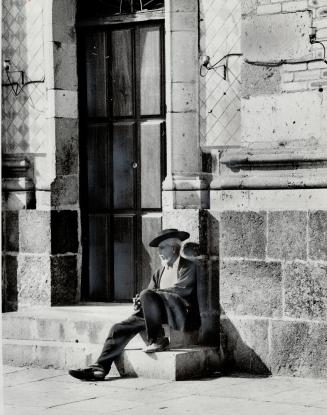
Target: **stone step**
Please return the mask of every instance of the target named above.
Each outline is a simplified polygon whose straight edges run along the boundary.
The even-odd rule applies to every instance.
[[[124,320],[134,311],[130,304],[109,304],[100,306],[87,305],[67,307],[55,307],[48,309],[27,309],[2,315],[3,353],[4,363],[20,366],[24,365],[67,369],[77,367],[83,367],[95,362],[102,350],[102,346],[110,328],[114,323]],[[166,334],[170,339],[170,351],[149,355],[141,351],[145,344],[141,335],[136,336],[128,345],[127,349],[117,361],[118,372],[122,375],[131,376],[140,376],[169,379],[177,379],[203,376],[209,369],[215,371],[220,359],[216,349],[208,348],[195,348],[198,332],[184,333],[170,330],[165,326]]]
[[[128,350],[122,354],[121,358],[116,363],[118,371],[121,375],[173,380],[182,380],[203,377],[220,370],[222,366],[222,356],[217,348],[203,347],[193,347],[195,348],[175,349],[153,354],[147,354],[141,351],[133,350]]]
[[[3,363],[15,366],[36,366],[46,368],[65,369],[77,367],[84,367],[95,362],[101,351],[101,345],[53,341],[22,340],[10,339],[2,339]]]
[[[112,368],[110,375],[133,376],[174,380],[178,380],[204,376],[220,369],[221,363],[221,357],[217,348],[204,348],[194,347],[196,348],[177,349],[151,354],[147,354],[140,350],[127,349],[116,362],[116,366]],[[98,356],[101,350],[97,344],[86,344],[67,342],[3,339],[3,360],[4,364],[19,366],[38,366],[46,368],[54,368],[67,369],[86,366],[94,362]]]
[[[2,328],[3,338],[10,339],[56,341],[102,345],[112,325],[125,319],[133,312],[132,306],[124,304],[112,304],[105,306],[89,306],[55,307],[47,310],[41,309],[30,309],[16,312],[2,314]],[[196,344],[197,340],[197,332],[185,333],[165,329],[173,347],[184,347]],[[145,343],[141,335],[137,335],[128,345],[133,348],[143,348]]]

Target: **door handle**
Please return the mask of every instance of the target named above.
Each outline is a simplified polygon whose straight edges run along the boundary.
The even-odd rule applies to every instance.
[[[137,162],[133,162],[132,164],[132,168],[135,169],[138,167],[138,163]]]

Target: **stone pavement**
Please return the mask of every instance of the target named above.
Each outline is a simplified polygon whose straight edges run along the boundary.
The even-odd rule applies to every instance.
[[[280,377],[255,377],[243,374],[236,374],[225,377],[215,377],[199,380],[180,381],[176,382],[150,379],[109,377],[105,382],[84,382],[71,378],[66,371],[61,370],[4,366],[4,387],[5,415],[87,415],[113,414],[136,415],[178,415],[188,414],[223,415],[327,415],[327,380]]]

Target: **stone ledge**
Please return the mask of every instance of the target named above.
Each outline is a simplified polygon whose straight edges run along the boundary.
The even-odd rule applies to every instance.
[[[118,369],[121,374],[125,376],[133,376],[174,380],[181,380],[202,377],[214,372],[220,369],[222,365],[222,356],[218,349],[214,348],[188,348],[184,349],[173,350],[152,354],[147,354],[141,351],[126,350],[121,357],[116,363]]]
[[[188,348],[162,352],[149,355],[139,350],[126,350],[119,359],[116,360],[115,364],[121,376],[140,377],[175,380],[186,379],[204,376],[215,371],[219,370],[222,364],[222,356],[218,349],[214,348]],[[5,364],[20,366],[35,366],[47,368],[51,367],[54,368],[67,369],[86,366],[94,362],[97,358],[101,350],[98,345],[88,344],[79,344],[48,341],[11,340],[3,339],[3,360]],[[117,370],[113,369],[109,375],[117,374]]]
[[[2,321],[2,328],[3,338],[9,340],[22,340],[47,341],[82,344],[96,344],[101,348],[111,326],[116,323],[125,319],[132,314],[133,308],[131,304],[115,304],[105,306],[72,306],[52,307],[48,309],[33,308],[21,309],[17,312],[3,314]],[[183,333],[172,330],[165,326],[166,335],[168,336],[173,347],[188,347],[197,343],[198,332],[191,332]],[[142,348],[146,345],[144,339],[140,333],[129,342],[129,348]]]
[[[292,169],[292,168],[276,170],[262,169],[248,169],[248,171],[242,170],[236,173],[230,171],[228,175],[227,174],[215,177],[211,183],[211,190],[231,190],[236,189],[243,190],[247,189],[251,190],[284,189],[312,189],[327,188],[327,168],[312,168],[312,164],[309,169],[299,165],[296,170]]]
[[[3,363],[18,366],[34,366],[46,368],[50,367],[55,368],[66,369],[81,365],[84,366],[88,365],[94,362],[100,352],[99,345],[89,344],[79,344],[50,341],[20,340],[8,339],[3,339]]]
[[[279,148],[273,148],[268,151],[263,149],[248,149],[233,151],[222,153],[220,160],[221,163],[231,168],[239,168],[237,169],[245,168],[249,169],[253,166],[260,167],[258,166],[270,167],[286,165],[294,165],[295,162],[308,163],[323,162],[327,162],[327,147],[320,148],[315,147],[309,148],[302,147],[286,151]]]
[[[226,210],[243,211],[286,211],[316,211],[318,205],[321,210],[327,210],[327,189],[288,189],[272,190],[264,189],[262,190],[212,190],[210,195],[211,197],[210,204],[211,208],[209,212],[221,212]]]

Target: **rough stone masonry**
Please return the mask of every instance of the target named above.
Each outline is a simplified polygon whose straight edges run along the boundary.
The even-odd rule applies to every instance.
[[[327,68],[324,53],[327,37],[327,1],[259,1],[242,1],[242,49],[244,61],[242,69],[241,150],[223,150],[221,160],[221,178],[217,183],[225,190],[212,191],[210,213],[219,224],[219,243],[220,265],[220,299],[223,312],[221,324],[226,333],[225,346],[237,366],[261,373],[265,369],[275,374],[286,374],[321,377],[327,375],[327,224],[327,205],[326,180],[321,175],[326,173],[327,125],[327,108],[326,104]]]

